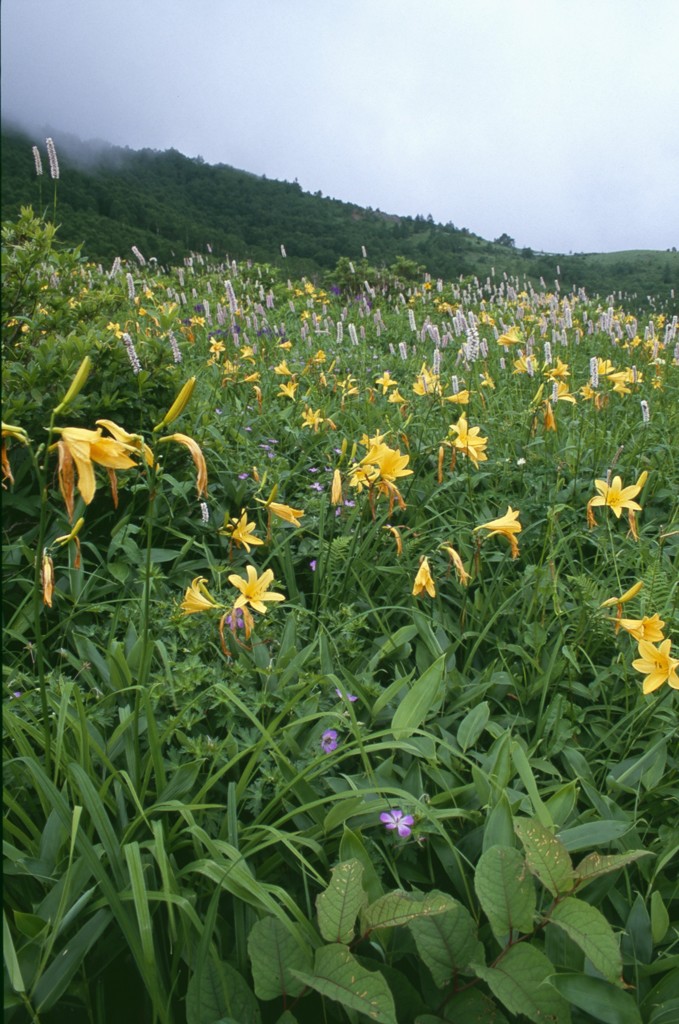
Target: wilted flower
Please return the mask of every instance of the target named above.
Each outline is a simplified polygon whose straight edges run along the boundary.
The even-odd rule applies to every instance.
[[[181,444],[188,448],[197,470],[197,475],[196,484],[198,496],[200,498],[207,495],[208,478],[207,473],[207,468],[204,456],[200,447],[194,439],[182,433],[175,433],[159,439],[159,443],[173,441]]]
[[[405,815],[400,809],[394,809],[396,810],[380,813],[380,821],[383,822],[387,830],[396,830],[399,836],[404,837],[410,836],[412,830],[411,827],[414,823],[414,819],[412,815]]]

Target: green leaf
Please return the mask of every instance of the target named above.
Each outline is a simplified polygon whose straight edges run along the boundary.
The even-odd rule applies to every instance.
[[[155,961],[152,924],[140,848],[138,842],[134,841],[125,845],[124,852],[130,878],[133,899],[139,930],[142,949],[148,967],[153,968]]]
[[[456,993],[447,1005],[445,1020],[459,1024],[508,1024],[508,1020],[494,1001],[487,995],[477,989],[470,988]]]
[[[602,979],[582,974],[553,974],[549,979],[549,983],[570,1003],[586,1012],[591,1019],[606,1024],[642,1024],[642,1019],[636,1004],[631,996],[617,987]]]
[[[363,881],[363,886],[367,894],[369,901],[373,901],[383,894],[383,887],[370,854],[364,843],[360,834],[351,830],[345,824],[339,849],[340,860],[345,861],[355,857],[362,865],[364,870]]]
[[[569,852],[576,852],[607,844],[619,838],[632,828],[632,822],[613,819],[606,819],[577,826],[557,832],[557,837],[563,844]]]
[[[655,1006],[648,1020],[648,1024],[675,1024],[679,1017],[679,997],[666,1001]]]
[[[10,929],[5,912],[3,910],[3,955],[11,986],[15,992],[25,992],[25,986],[18,959],[15,948],[13,943]]]
[[[596,852],[588,855],[575,867],[576,888],[580,890],[590,882],[599,877],[619,869],[645,856],[650,855],[650,851],[636,850],[621,854],[609,855],[602,855]]]
[[[201,969],[192,975],[187,988],[186,1007],[186,1024],[217,1024],[230,1019],[242,1024],[261,1024],[261,1014],[255,996],[241,975],[227,962],[218,960],[213,956],[209,956],[201,965]]]
[[[540,797],[530,762],[522,745],[514,739],[511,743],[511,758],[531,801],[535,815],[544,827],[551,827],[553,823],[549,810]]]
[[[352,859],[336,866],[332,871],[330,883],[325,891],[318,896],[316,903],[320,933],[326,941],[349,944],[354,935],[354,927],[358,914],[367,901],[367,896],[362,886],[363,866],[357,859]]]
[[[48,922],[36,914],[22,912],[14,910],[13,914],[15,924],[19,932],[31,940],[37,939],[40,934],[47,929]]]
[[[483,731],[490,717],[490,708],[487,701],[483,701],[471,710],[460,723],[457,732],[457,741],[464,753],[474,745]]]
[[[596,969],[610,981],[616,983],[621,982],[622,968],[622,961],[618,942],[610,924],[599,910],[582,900],[572,897],[567,897],[553,908],[549,918],[551,922],[561,928],[578,946]]]
[[[548,1020],[553,1024],[568,1024],[570,1020],[570,1010],[568,1004],[560,994],[544,982],[554,973],[554,966],[544,954],[529,944],[523,942],[513,946],[500,958],[495,967],[475,966],[476,975],[486,982],[494,995],[511,1013],[524,1015],[537,1024],[544,1024]]]
[[[568,852],[561,842],[546,828],[536,820],[515,819],[514,828],[524,847],[528,869],[537,877],[554,897],[572,891],[574,884],[572,861]]]
[[[387,983],[379,972],[368,971],[359,964],[345,945],[333,944],[319,948],[316,952],[313,975],[299,971],[294,972],[303,983],[323,995],[340,1003],[349,1010],[354,1010],[365,1015],[377,1024],[397,1024],[394,1000]]]
[[[656,890],[651,894],[651,909],[650,913],[653,944],[657,945],[661,943],[670,927],[670,919],[669,914],[663,900],[661,893]]]
[[[506,792],[503,791],[492,809],[488,814],[483,836],[483,852],[492,846],[511,846],[514,842],[513,818],[510,804]]]
[[[365,909],[362,915],[361,924],[364,933],[375,929],[402,926],[416,919],[444,913],[458,905],[456,900],[444,893],[434,890],[424,896],[420,894],[396,890],[381,897]]]
[[[445,656],[441,654],[422,674],[415,682],[395,712],[392,721],[392,733],[396,741],[408,738],[422,723],[432,711],[435,706],[440,692],[445,666]]]
[[[304,985],[293,975],[292,970],[312,971],[312,957],[311,948],[300,946],[291,933],[280,920],[273,917],[265,917],[255,923],[250,931],[247,942],[248,950],[251,962],[255,993],[259,999],[270,1000],[282,995],[298,996],[302,992]]]
[[[48,968],[41,976],[32,993],[32,1002],[36,1012],[45,1012],[52,1007],[66,990],[73,977],[82,967],[85,956],[110,924],[112,916],[109,910],[102,908],[94,914],[54,957]]]
[[[526,870],[525,860],[520,851],[512,847],[494,846],[485,851],[479,859],[475,875],[475,888],[480,903],[500,944],[515,930],[524,933],[532,932],[536,903],[535,885],[532,878]]]
[[[555,825],[562,826],[568,819],[575,809],[579,787],[575,779],[561,787],[545,801],[546,806]]]
[[[482,943],[478,942],[476,925],[472,917],[463,905],[455,901],[452,907],[440,914],[411,920],[408,925],[413,935],[420,958],[429,969],[437,987],[442,988],[449,982],[455,973],[466,974],[473,973],[469,966],[471,962],[482,962],[484,958],[484,949]]]
[[[621,945],[626,962],[649,964],[653,957],[653,942],[651,922],[651,918],[642,895],[638,894],[632,905],[625,924],[625,930],[622,936]]]

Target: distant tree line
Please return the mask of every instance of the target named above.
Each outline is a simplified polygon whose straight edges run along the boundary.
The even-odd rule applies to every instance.
[[[516,250],[513,238],[504,232],[493,242],[483,240],[468,229],[434,223],[433,217],[392,215],[303,191],[299,184],[272,180],[224,165],[208,165],[201,157],[191,159],[172,149],[163,152],[147,149],[138,151],[110,146],[97,150],[80,143],[59,152],[61,173],[57,185],[57,220],[61,242],[82,245],[83,256],[99,262],[129,256],[132,245],[164,264],[177,263],[190,252],[210,249],[220,258],[250,259],[279,266],[292,275],[321,276],[337,267],[340,258],[361,260],[364,251],[373,266],[390,267],[402,256],[434,276],[452,280],[462,276],[515,275],[537,284],[540,278],[551,288],[558,273],[565,291],[577,286],[604,295],[626,289],[644,302],[647,294],[669,298],[671,288],[679,289],[679,259],[672,253],[644,254],[630,261],[626,254],[561,256],[535,253],[529,248]],[[52,215],[52,184],[46,169],[41,180],[36,176],[31,147],[37,142],[18,130],[2,130],[2,218],[14,220],[21,206],[30,205]]]

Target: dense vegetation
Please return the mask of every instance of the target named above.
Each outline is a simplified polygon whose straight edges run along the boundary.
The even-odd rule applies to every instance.
[[[286,273],[316,277],[334,268],[341,257],[359,261],[364,249],[375,268],[391,266],[400,256],[414,262],[434,276],[452,280],[462,275],[501,280],[503,273],[552,288],[557,277],[565,290],[584,286],[591,294],[614,295],[636,308],[648,305],[648,295],[660,312],[674,290],[679,296],[679,252],[643,252],[560,256],[516,249],[507,234],[495,242],[485,241],[466,228],[435,224],[430,216],[402,217],[303,192],[297,183],[273,181],[224,165],[212,166],[174,151],[134,151],[108,146],[94,147],[67,136],[62,147],[57,134],[56,140],[63,172],[58,185],[60,237],[66,243],[83,246],[83,254],[96,261],[129,255],[132,245],[164,264],[174,263],[188,250],[205,251],[208,244],[218,256],[282,265],[281,244],[287,252]],[[3,219],[14,219],[25,204],[49,207],[53,196],[46,166],[42,180],[33,174],[32,140],[16,131],[2,133]]]
[[[10,1024],[275,1024],[500,1024],[528,1019],[536,1024],[671,1024],[679,1011],[679,936],[677,770],[679,479],[679,334],[677,316],[655,310],[639,319],[622,304],[503,278],[489,281],[431,279],[403,256],[365,282],[344,256],[327,288],[271,266],[194,250],[166,269],[137,256],[103,268],[59,241],[53,225],[27,208],[3,226],[3,672],[5,1013]],[[168,155],[142,160],[203,170]]]

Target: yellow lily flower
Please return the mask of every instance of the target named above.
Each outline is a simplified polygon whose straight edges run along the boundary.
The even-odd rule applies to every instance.
[[[644,640],[653,643],[662,642],[665,638],[663,632],[664,623],[656,612],[652,617],[645,616],[639,620],[621,618],[616,620],[616,631],[621,627],[638,640]]]
[[[632,662],[633,667],[638,671],[646,676],[643,682],[643,690],[644,694],[655,691],[666,681],[671,688],[679,690],[679,676],[677,672],[679,660],[671,657],[671,642],[668,638],[657,648],[651,643],[645,640],[638,640],[638,649],[640,657]]]
[[[462,414],[457,423],[450,426],[450,430],[456,433],[457,437],[451,438],[446,442],[457,450],[467,455],[477,468],[480,461],[487,461],[485,450],[488,443],[488,438],[480,436],[480,427],[469,428],[465,415]]]
[[[253,534],[257,524],[248,521],[246,510],[241,510],[241,514],[240,518],[234,517],[221,529],[217,532],[222,533],[229,533],[232,541],[243,547],[250,553],[250,545],[261,545],[265,542]]]
[[[588,502],[588,514],[591,508],[597,506],[609,506],[619,519],[623,509],[641,511],[641,506],[633,500],[640,492],[644,485],[648,476],[648,471],[643,471],[635,484],[623,488],[621,476],[615,476],[610,486],[605,480],[595,480],[595,487],[599,493]]]
[[[236,574],[229,575],[228,581],[241,592],[234,604],[234,611],[247,605],[264,614],[267,610],[265,602],[277,602],[286,600],[284,595],[267,589],[275,577],[271,570],[265,570],[258,578],[257,569],[251,565],[246,566],[247,580]]]
[[[638,594],[643,587],[643,581],[638,581],[620,596],[607,599],[599,606],[602,608],[611,607],[615,605],[621,605],[626,603]]]
[[[184,615],[193,614],[211,610],[223,608],[225,606],[216,601],[208,591],[206,586],[207,580],[202,577],[196,577],[187,589],[181,604],[181,610]]]
[[[113,421],[105,419],[97,419],[95,425],[104,427],[117,440],[127,446],[130,450],[134,450],[142,455],[149,466],[153,466],[154,462],[153,452],[140,434],[131,434]]]
[[[507,513],[502,517],[476,527],[474,532],[481,529],[489,530],[488,537],[499,535],[504,537],[510,544],[512,558],[518,557],[519,553],[519,549],[518,542],[515,535],[522,531],[522,527],[518,520],[519,510],[512,510],[511,506],[508,507]]]
[[[73,508],[73,463],[78,473],[77,487],[85,503],[89,505],[93,500],[96,490],[96,484],[93,465],[98,463],[110,470],[133,468],[136,464],[127,452],[134,451],[132,447],[114,438],[104,438],[100,429],[95,431],[76,427],[60,428],[61,438],[57,443],[59,458],[58,476],[60,488],[71,517]]]
[[[436,590],[434,581],[429,566],[428,560],[425,556],[421,561],[419,568],[414,581],[412,592],[413,596],[419,596],[424,590],[433,599],[436,595]]]

